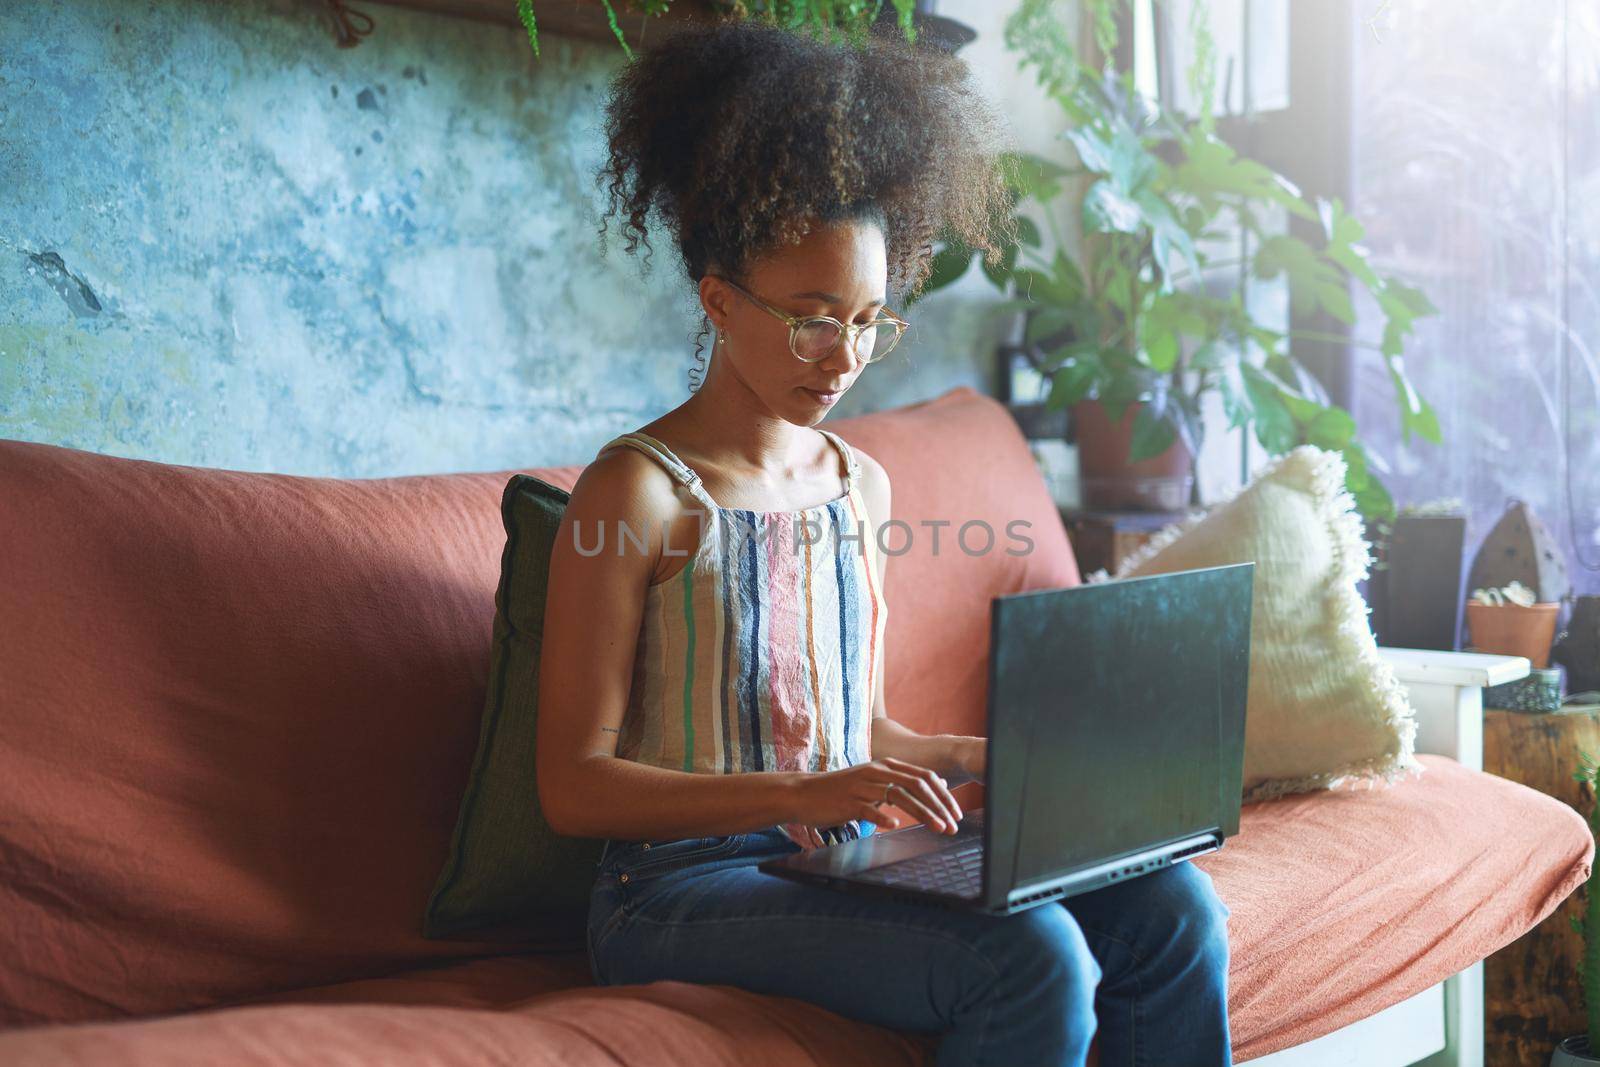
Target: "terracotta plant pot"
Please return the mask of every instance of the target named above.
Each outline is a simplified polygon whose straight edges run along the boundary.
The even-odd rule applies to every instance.
[[[1548,667],[1560,606],[1559,602],[1537,603],[1529,607],[1514,604],[1490,605],[1470,601],[1465,605],[1470,642],[1479,651],[1495,654],[1527,657],[1534,669]]]
[[[1083,401],[1072,407],[1078,455],[1082,505],[1087,508],[1114,510],[1146,510],[1179,511],[1189,506],[1194,478],[1193,458],[1180,437],[1160,455],[1134,462],[1129,461],[1132,434],[1139,403],[1129,405],[1119,423],[1113,423],[1099,401]]]

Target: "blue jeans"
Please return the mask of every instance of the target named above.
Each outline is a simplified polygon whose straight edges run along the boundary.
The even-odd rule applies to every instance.
[[[1225,1067],[1231,1063],[1226,991],[1228,965],[1227,910],[1204,871],[1188,862],[1012,915],[992,915],[793,882],[755,869],[759,860],[802,850],[775,827],[749,833],[645,842],[608,841],[589,902],[588,949],[594,979],[601,985],[645,983],[661,979],[720,984],[807,1000],[847,1017],[903,1031],[940,1035],[935,1065],[1082,1065],[1098,1024],[1101,1067]]]

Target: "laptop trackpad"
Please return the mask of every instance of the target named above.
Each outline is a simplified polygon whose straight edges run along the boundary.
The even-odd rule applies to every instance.
[[[953,836],[939,833],[921,823],[888,832],[879,830],[866,837],[790,855],[768,862],[817,874],[842,876],[948,848],[954,843],[973,838],[982,841],[982,808],[964,812],[959,832]]]

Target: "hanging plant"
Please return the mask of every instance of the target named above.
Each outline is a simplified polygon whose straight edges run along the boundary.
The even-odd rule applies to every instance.
[[[709,0],[711,9],[724,18],[743,19],[753,18],[771,25],[808,32],[830,41],[836,32],[853,43],[859,44],[879,17],[886,0]],[[909,43],[916,44],[916,29],[913,22],[916,0],[889,0],[896,13],[896,21]],[[536,58],[540,53],[533,0],[517,0],[516,9]],[[620,27],[612,0],[599,0],[605,9],[609,26],[630,61],[635,57]],[[648,17],[658,17],[667,13],[672,0],[633,0],[628,6]]]

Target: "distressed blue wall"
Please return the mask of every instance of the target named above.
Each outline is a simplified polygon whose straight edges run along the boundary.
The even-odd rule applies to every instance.
[[[625,60],[617,46],[547,36],[538,60],[515,29],[370,5],[378,30],[354,50],[335,47],[321,2],[219,3],[172,0],[141,4],[11,4],[0,18],[0,435],[167,462],[304,474],[370,476],[585,462],[602,442],[686,398],[699,305],[662,239],[649,274],[624,253],[614,220],[605,256],[598,247],[601,106],[608,79]],[[904,404],[962,383],[992,389],[992,347],[1010,325],[984,310],[996,295],[974,277],[917,307],[915,339],[865,375],[833,417]]]

